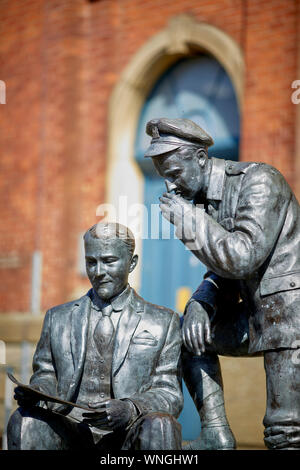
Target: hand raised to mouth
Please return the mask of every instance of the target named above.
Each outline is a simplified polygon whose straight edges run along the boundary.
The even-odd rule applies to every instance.
[[[161,210],[162,214],[168,221],[177,226],[183,223],[184,217],[186,213],[191,211],[192,205],[191,203],[186,201],[183,197],[176,194],[166,192],[159,198],[161,202],[159,206]]]

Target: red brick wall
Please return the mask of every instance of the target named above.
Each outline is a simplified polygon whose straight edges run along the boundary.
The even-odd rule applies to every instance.
[[[106,159],[107,113],[110,94],[121,73],[137,50],[152,36],[166,26],[170,17],[183,13],[188,13],[225,31],[243,48],[246,64],[246,81],[242,133],[242,159],[247,160],[262,160],[276,165],[294,186],[295,106],[291,104],[291,82],[297,78],[296,67],[297,25],[300,21],[298,0],[221,0],[212,1],[186,0],[101,0],[91,3],[86,0],[0,0],[0,21],[3,39],[0,43],[1,66],[0,79],[7,83],[7,105],[0,105],[1,147],[0,213],[1,217],[0,258],[17,253],[20,267],[5,268],[5,262],[0,263],[0,311],[28,311],[30,303],[31,256],[35,249],[43,253],[43,278],[42,309],[69,300],[77,286],[89,284],[77,275],[77,236],[96,221],[95,208],[104,200]]]
[[[299,12],[299,1],[297,13],[297,2],[292,0],[285,1],[279,0],[267,1],[255,0],[248,3],[247,14],[247,34],[245,34],[245,53],[247,71],[245,89],[245,106],[243,118],[243,128],[242,155],[244,160],[254,160],[265,161],[277,167],[286,177],[293,187],[296,183],[293,178],[295,167],[295,119],[296,107],[291,101],[292,90],[291,85],[297,77],[297,35],[297,25],[300,19]]]

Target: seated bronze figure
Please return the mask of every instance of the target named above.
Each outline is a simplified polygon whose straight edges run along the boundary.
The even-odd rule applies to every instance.
[[[90,412],[64,404],[37,402],[33,394],[19,387],[15,388],[15,396],[20,407],[11,415],[7,432],[9,449],[71,449],[86,448],[102,450],[153,450],[181,448],[181,428],[176,419],[181,411],[183,402],[178,366],[181,344],[179,317],[173,311],[146,302],[128,285],[128,277],[137,264],[137,255],[134,255],[135,241],[131,231],[122,225],[113,223],[99,223],[90,228],[84,236],[87,273],[93,289],[79,299],[50,309],[46,314],[42,331],[33,359],[33,374],[29,384],[40,391],[89,408]]]

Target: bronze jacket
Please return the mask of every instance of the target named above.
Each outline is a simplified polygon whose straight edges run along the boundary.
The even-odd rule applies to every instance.
[[[151,304],[139,297],[132,288],[130,297],[126,307],[122,311],[116,332],[114,347],[111,378],[112,382],[113,398],[119,399],[128,398],[134,402],[142,414],[158,411],[167,412],[177,417],[182,409],[183,403],[178,365],[180,356],[181,340],[178,314],[168,309]],[[46,314],[41,335],[33,360],[33,374],[30,383],[39,385],[45,392],[59,397],[68,401],[74,401],[79,387],[85,359],[89,317],[91,309],[91,300],[88,294],[79,299],[50,309]]]
[[[300,339],[300,206],[288,184],[279,171],[264,163],[235,162],[212,158],[213,163],[205,210],[195,207],[191,215],[190,231],[185,231],[186,240],[195,237],[195,242],[191,250],[207,267],[219,277],[222,285],[222,279],[233,280],[229,284],[233,294],[238,285],[241,297],[249,314],[250,353],[254,352],[282,347],[294,347],[293,342]],[[197,228],[196,233],[192,231],[192,219]]]

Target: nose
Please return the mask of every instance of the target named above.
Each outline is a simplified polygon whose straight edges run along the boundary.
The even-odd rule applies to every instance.
[[[95,274],[97,277],[101,277],[105,276],[106,273],[105,264],[101,263],[101,261],[98,261],[96,266],[96,270]]]
[[[171,193],[173,191],[174,193],[177,188],[177,186],[172,182],[166,179],[165,182],[167,190],[167,192]]]

